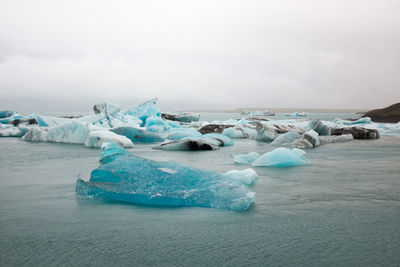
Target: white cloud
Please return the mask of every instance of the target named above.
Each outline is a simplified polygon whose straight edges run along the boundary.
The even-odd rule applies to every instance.
[[[400,100],[399,82],[396,70],[400,69],[400,19],[396,12],[400,7],[399,1],[358,1],[354,0],[320,1],[315,0],[291,1],[42,1],[14,1],[0,2],[0,106],[18,108],[28,104],[36,109],[67,108],[82,110],[97,102],[110,99],[126,105],[135,104],[150,98],[159,97],[161,105],[171,109],[219,109],[250,106],[260,107],[373,108],[387,105]]]

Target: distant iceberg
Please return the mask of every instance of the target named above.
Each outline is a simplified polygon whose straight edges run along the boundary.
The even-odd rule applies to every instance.
[[[224,141],[209,137],[186,137],[179,140],[167,142],[168,143],[164,143],[157,147],[154,147],[154,149],[164,150],[169,151],[190,151],[213,150],[217,150],[225,144],[222,142]]]
[[[89,182],[79,179],[77,180],[76,189],[77,194],[82,197],[91,197],[109,200],[114,200],[141,204],[171,206],[193,206],[229,209],[236,211],[243,211],[249,209],[255,198],[255,193],[249,190],[249,188],[237,180],[215,172],[192,167],[175,162],[160,162],[146,159],[132,155],[114,143],[103,144],[99,167],[92,171]]]

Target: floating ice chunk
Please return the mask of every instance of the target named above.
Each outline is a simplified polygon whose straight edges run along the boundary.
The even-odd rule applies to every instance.
[[[239,211],[247,210],[255,200],[255,193],[241,183],[213,171],[204,170],[192,167],[175,162],[159,162],[138,157],[117,149],[115,144],[108,144],[103,146],[102,159],[99,167],[92,171],[89,182],[77,179],[76,190],[77,194],[83,197],[88,197],[129,202],[141,204],[171,206],[195,206],[228,209]]]
[[[164,138],[159,134],[153,133],[148,131],[144,128],[124,127],[116,127],[118,128],[114,128],[110,129],[110,131],[116,133],[116,134],[125,136],[131,140],[133,142],[143,142],[147,143],[160,142],[164,141]]]
[[[25,141],[47,142],[68,143],[83,144],[87,138],[89,131],[86,126],[82,123],[72,120],[70,120],[67,122],[54,127],[45,128],[31,127],[21,139]]]
[[[321,145],[322,144],[332,143],[341,142],[350,141],[354,140],[352,134],[342,134],[344,135],[334,136],[321,136],[319,137]]]
[[[231,128],[227,128],[223,130],[222,134],[227,136],[231,138],[244,138],[243,132],[239,130],[232,127]]]
[[[305,133],[304,137],[309,140],[309,142],[314,146],[312,147],[316,147],[320,145],[319,137],[318,133],[313,130],[310,130]]]
[[[87,128],[84,124],[74,121],[70,121],[72,122],[65,123],[57,126],[49,128],[47,134],[47,142],[73,143],[78,144],[83,144],[87,138],[89,132]]]
[[[185,113],[163,113],[161,117],[167,120],[177,121],[189,123],[192,122],[196,122],[199,120],[200,116],[199,114],[195,113],[187,112],[183,112]]]
[[[200,137],[201,135],[201,133],[196,130],[192,128],[173,128],[168,131],[168,139],[173,140],[179,140],[186,137]]]
[[[207,122],[203,122],[198,130],[199,132],[203,134],[210,133],[223,133],[224,129],[230,128],[234,126],[234,125],[216,124],[211,124]]]
[[[338,118],[334,119],[334,122],[339,125],[348,125],[364,124],[368,124],[373,123],[370,117],[364,117],[357,120],[352,121],[340,119]]]
[[[213,138],[205,137],[188,137],[176,141],[172,141],[167,143],[161,144],[160,146],[153,148],[156,149],[171,151],[187,151],[210,150],[218,150],[220,146],[224,145],[223,141],[218,140]]]
[[[154,98],[138,106],[133,107],[120,112],[124,115],[131,115],[135,117],[137,117],[143,122],[140,126],[144,126],[146,122],[147,118],[155,116],[155,117],[159,117],[161,116],[161,112],[156,105],[157,99],[158,98]]]
[[[133,144],[131,140],[126,137],[107,130],[93,130],[91,131],[90,131],[86,140],[84,144],[87,147],[101,147],[103,143],[108,142],[114,142],[124,147],[133,147]]]
[[[118,104],[111,102],[103,102],[105,103],[100,103],[93,106],[93,111],[94,109],[95,114],[103,113],[107,115],[112,115],[120,111],[120,107]]]
[[[71,121],[71,119],[65,118],[38,115],[37,117],[36,115],[36,120],[39,126],[42,127],[54,127],[61,124],[66,123]]]
[[[318,133],[313,130],[308,130],[302,137],[302,138],[297,139],[290,144],[290,146],[303,149],[311,148],[316,147],[320,145],[320,142]]]
[[[272,146],[279,146],[286,145],[290,143],[291,143],[297,139],[301,138],[303,136],[296,132],[288,132],[280,135],[272,142],[271,143]]]
[[[280,167],[285,167],[302,165],[306,165],[310,164],[309,160],[304,157],[305,151],[295,148],[291,150],[280,147],[282,148],[277,148],[272,151],[266,153],[261,156],[252,163],[251,166],[257,166]]]
[[[260,157],[260,155],[256,152],[251,152],[247,154],[234,155],[234,162],[240,164],[251,165],[256,159]]]
[[[206,137],[216,139],[221,142],[224,144],[221,146],[232,146],[234,143],[232,139],[227,136],[222,134],[212,133],[207,133],[209,134],[204,134],[203,137]]]
[[[237,181],[241,183],[246,185],[250,185],[254,183],[258,177],[256,172],[253,169],[249,168],[248,169],[240,170],[232,170],[225,173],[224,175],[235,181]]]
[[[354,126],[352,127],[347,127],[332,129],[331,134],[334,135],[352,134],[353,138],[356,139],[376,139],[380,138],[379,130],[375,129],[371,129],[363,127],[358,126]]]
[[[309,122],[309,129],[313,130],[319,134],[321,136],[327,136],[331,135],[331,128],[326,124],[320,120],[313,120]]]

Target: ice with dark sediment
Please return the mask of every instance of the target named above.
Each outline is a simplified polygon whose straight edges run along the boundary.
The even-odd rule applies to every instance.
[[[383,135],[400,135],[400,124],[384,123],[374,123],[367,117],[355,121],[339,119],[330,121],[299,119],[279,120],[267,120],[251,117],[247,118],[223,120],[217,120],[210,122],[202,122],[180,123],[176,121],[166,120],[161,117],[161,113],[156,104],[156,98],[142,104],[123,110],[116,104],[112,102],[99,103],[94,106],[94,114],[78,117],[64,118],[31,114],[24,117],[15,112],[7,110],[0,111],[2,127],[0,131],[0,136],[7,136],[22,137],[26,141],[57,142],[68,143],[85,144],[91,147],[99,147],[102,143],[114,140],[127,147],[133,146],[123,138],[128,138],[132,142],[161,142],[167,139],[175,141],[187,138],[193,139],[168,144],[163,147],[170,150],[190,149],[217,149],[222,146],[228,146],[233,144],[231,138],[251,139],[270,143],[274,146],[296,147],[303,149],[316,147],[320,144],[331,143],[351,140],[347,134],[352,134],[354,139],[375,139]],[[218,136],[200,135],[209,133],[216,134],[224,134]],[[347,135],[343,137],[328,137],[332,135],[338,136]],[[11,124],[19,127],[13,128]]]
[[[234,144],[233,140],[229,137],[225,135],[216,133],[207,133],[209,134],[204,134],[203,137],[216,139],[221,142],[222,142],[222,145],[220,146],[232,146]]]
[[[142,204],[168,206],[193,206],[229,209],[236,211],[243,211],[249,209],[255,198],[255,193],[242,183],[225,175],[212,171],[200,169],[175,162],[162,162],[146,159],[132,155],[114,143],[103,144],[100,166],[92,171],[89,181],[77,179],[76,190],[77,194],[82,197],[90,197]]]
[[[200,119],[200,115],[196,113],[189,112],[186,112],[182,113],[162,113],[161,117],[167,120],[178,121],[187,123],[200,121],[198,120]]]
[[[247,124],[241,124],[233,127],[225,128],[222,133],[222,134],[227,136],[231,138],[248,139],[256,139],[257,133],[256,129],[255,131],[255,126]]]
[[[210,137],[205,137],[202,136],[198,137],[186,137],[179,140],[172,141],[164,143],[157,147],[154,147],[154,149],[170,151],[186,151],[217,150],[221,147],[224,146],[224,142],[219,139],[212,138]]]

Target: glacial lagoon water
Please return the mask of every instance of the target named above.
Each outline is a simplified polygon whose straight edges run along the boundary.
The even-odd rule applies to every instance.
[[[327,144],[307,151],[306,157],[314,164],[289,168],[253,167],[260,177],[251,188],[258,195],[252,208],[244,212],[206,208],[188,207],[177,208],[137,205],[93,199],[79,199],[74,192],[77,176],[87,180],[91,171],[98,166],[100,150],[79,145],[23,142],[18,138],[0,138],[0,266],[75,266],[79,265],[158,266],[240,266],[244,265],[267,266],[271,265],[364,266],[400,266],[400,136],[384,136],[376,140],[356,140],[343,143]],[[166,161],[172,160],[222,173],[234,169],[245,169],[249,166],[233,164],[233,156],[254,151],[262,154],[275,148],[266,143],[253,140],[235,140],[235,145],[215,151],[188,152],[153,150],[154,144],[137,144],[128,150],[136,155],[150,159]],[[203,114],[203,120],[211,118],[225,120],[230,114]],[[334,117],[349,118],[349,114],[325,114]]]

